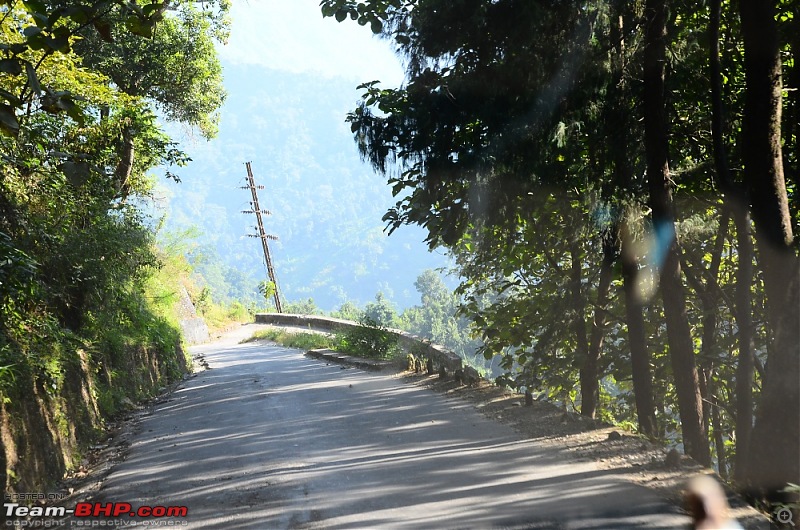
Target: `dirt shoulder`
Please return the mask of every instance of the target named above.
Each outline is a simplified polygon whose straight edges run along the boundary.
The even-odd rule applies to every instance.
[[[474,385],[459,384],[452,378],[441,379],[438,375],[423,375],[412,372],[402,372],[396,375],[409,384],[422,386],[451,397],[467,401],[486,416],[510,426],[523,436],[543,444],[550,444],[565,448],[578,462],[594,461],[603,469],[612,469],[626,479],[652,489],[674,505],[681,506],[684,485],[695,475],[713,473],[688,457],[669,453],[668,449],[641,436],[570,413],[550,403],[535,400],[531,406],[526,406],[524,396],[482,381]],[[769,529],[771,524],[766,516],[753,508],[730,490],[728,497],[732,514],[746,530]]]

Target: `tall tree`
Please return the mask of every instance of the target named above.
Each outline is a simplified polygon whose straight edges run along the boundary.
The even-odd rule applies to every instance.
[[[558,367],[558,360],[541,356],[539,349],[566,337],[546,324],[547,312],[536,312],[547,282],[571,295],[557,307],[570,317],[571,348],[582,351],[580,382],[590,414],[595,360],[599,361],[599,376],[627,388],[632,377],[641,430],[656,434],[656,417],[669,427],[677,403],[686,452],[707,465],[711,457],[701,395],[718,404],[727,397],[737,400],[737,415],[720,408],[706,408],[720,459],[725,455],[723,434],[737,437],[738,459],[753,455],[748,478],[757,488],[778,488],[778,483],[797,482],[798,354],[798,267],[792,227],[795,188],[786,186],[781,163],[795,164],[796,126],[789,119],[781,150],[781,66],[795,73],[794,0],[770,6],[747,0],[741,3],[742,24],[730,17],[731,3],[712,2],[710,20],[706,7],[655,0],[636,3],[527,3],[510,0],[444,2],[440,0],[324,0],[323,13],[340,21],[350,17],[391,39],[408,62],[406,86],[384,90],[376,83],[365,84],[364,102],[348,117],[364,157],[388,175],[399,203],[384,217],[392,227],[415,222],[429,229],[429,243],[467,249],[462,264],[487,284],[483,306],[466,304],[491,345],[506,345],[507,365],[534,358]],[[619,235],[609,247],[620,253],[630,362],[619,364],[613,341],[584,340],[576,317],[606,282],[597,243],[605,230]],[[551,214],[520,200],[530,194],[540,199],[555,189],[575,191],[588,216],[604,218],[588,235],[587,248],[564,248],[569,236],[542,249],[525,232]],[[538,373],[528,365],[527,373],[565,389],[564,377],[577,379],[575,371]],[[703,329],[704,388],[698,370],[692,329]],[[722,206],[733,213],[737,243],[718,224]],[[656,269],[661,301],[639,296]],[[763,384],[752,439],[748,440],[754,389]],[[759,255],[754,255],[745,201],[750,203]],[[759,312],[762,276],[770,310],[765,320]],[[723,230],[713,246],[693,236]],[[532,285],[513,283],[519,273],[538,275]],[[608,333],[624,331],[611,309]],[[710,60],[700,41],[709,22]],[[747,104],[741,113],[741,77],[746,79]],[[593,193],[600,194],[602,207],[587,207]],[[532,302],[530,311],[517,311],[525,298]],[[781,439],[779,457],[768,449]],[[763,275],[753,275],[752,264],[760,265]],[[744,168],[744,194],[737,180]],[[777,471],[782,457],[790,470]],[[597,343],[604,345],[602,355],[595,357]],[[744,35],[745,62],[739,60]],[[485,269],[499,267],[495,277]],[[650,229],[639,227],[649,217]],[[778,406],[788,396],[791,406]],[[570,208],[558,203],[562,215]]]
[[[602,235],[602,260],[600,266],[597,294],[585,359],[580,371],[581,405],[581,415],[590,418],[595,418],[600,404],[600,380],[602,376],[599,364],[608,323],[608,313],[610,302],[610,291],[614,273],[614,264],[618,256],[616,241],[616,235],[610,230]],[[579,335],[582,330],[578,330]]]
[[[479,341],[471,338],[471,331],[469,327],[469,321],[458,313],[460,299],[447,287],[439,273],[429,269],[420,274],[414,283],[416,290],[420,293],[421,304],[406,309],[401,316],[402,328],[447,347],[466,359],[471,361],[480,345]]]
[[[722,70],[720,52],[720,39],[722,12],[722,0],[713,0],[710,4],[709,31],[709,69],[711,85],[712,135],[716,183],[728,208],[732,212],[737,236],[739,260],[736,275],[735,316],[738,327],[738,337],[739,351],[736,374],[736,457],[734,471],[737,479],[744,477],[753,422],[752,391],[754,372],[753,332],[751,291],[753,280],[753,250],[746,190],[735,184],[731,175],[725,143],[726,131],[724,116]]]
[[[800,483],[800,453],[797,449],[797,442],[800,438],[800,320],[800,265],[798,261],[783,167],[781,128],[782,96],[782,66],[774,3],[754,0],[741,0],[739,4],[745,51],[745,66],[746,94],[743,121],[743,146],[744,175],[748,190],[755,227],[760,262],[763,268],[772,340],[761,394],[749,447],[750,459],[744,479],[751,489],[760,494],[778,491],[789,483]]]
[[[643,70],[644,82],[643,113],[645,121],[645,139],[648,179],[653,222],[664,257],[660,274],[660,291],[663,299],[672,366],[678,400],[685,451],[703,464],[710,465],[710,457],[707,433],[703,421],[701,396],[692,339],[686,312],[686,303],[681,275],[679,243],[675,229],[675,218],[669,169],[669,147],[665,95],[666,52],[667,46],[667,6],[665,0],[648,0],[645,4],[645,45]]]
[[[13,430],[1,447],[7,491],[47,483],[62,475],[79,444],[89,443],[104,414],[112,414],[124,392],[137,397],[168,382],[185,367],[178,330],[168,323],[143,293],[160,259],[154,249],[154,230],[135,203],[121,204],[117,187],[109,185],[120,162],[122,130],[136,124],[138,159],[128,170],[137,178],[127,180],[128,191],[145,200],[152,182],[146,173],[154,167],[186,160],[159,128],[150,104],[141,97],[125,94],[105,75],[90,68],[74,50],[77,34],[94,31],[106,38],[150,34],[166,4],[111,0],[83,4],[72,2],[5,2],[0,20],[0,153],[4,162],[0,167],[0,391],[2,422]],[[21,451],[15,444],[31,434],[14,430],[23,423],[33,432],[45,432]],[[46,429],[56,423],[70,429]]]
[[[87,30],[83,38],[76,43],[76,51],[84,58],[84,64],[105,74],[119,90],[128,95],[153,101],[166,118],[197,128],[205,138],[212,138],[216,133],[220,107],[225,99],[220,66],[214,47],[215,40],[223,41],[226,37],[224,4],[215,10],[216,2],[204,7],[197,7],[191,2],[181,2],[166,12],[149,32],[149,38],[142,38],[125,32],[114,35]],[[126,197],[135,168],[136,137],[144,131],[136,116],[129,116],[121,132],[118,146],[119,160],[114,171],[119,196]],[[123,17],[124,13],[115,10],[111,16]]]
[[[630,353],[632,383],[639,431],[654,438],[658,434],[653,391],[652,357],[648,347],[643,313],[645,301],[641,295],[639,285],[641,256],[636,255],[630,217],[634,215],[634,206],[626,202],[640,193],[635,181],[637,144],[631,138],[635,136],[635,111],[630,102],[632,96],[628,82],[630,63],[629,50],[637,47],[635,32],[625,30],[633,25],[631,19],[639,18],[626,3],[619,3],[613,14],[609,29],[611,74],[609,79],[605,106],[604,135],[607,139],[608,162],[611,167],[611,177],[605,194],[608,202],[613,205],[615,218],[609,235],[614,239],[608,243],[618,250],[623,288],[625,319],[627,330],[627,347]]]

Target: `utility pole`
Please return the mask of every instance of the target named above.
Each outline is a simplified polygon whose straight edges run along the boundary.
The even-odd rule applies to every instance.
[[[250,189],[252,194],[252,209],[241,212],[244,213],[252,213],[256,214],[258,234],[247,234],[251,237],[258,237],[261,241],[269,279],[272,283],[274,287],[274,300],[277,312],[282,314],[282,309],[277,280],[272,262],[268,244],[268,240],[277,240],[276,236],[266,234],[263,223],[262,214],[271,215],[269,211],[260,209],[257,192],[258,189],[264,190],[264,185],[256,185],[252,171],[250,162],[246,162],[248,185],[241,189]]]

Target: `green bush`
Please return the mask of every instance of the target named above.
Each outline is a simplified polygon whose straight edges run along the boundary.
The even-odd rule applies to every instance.
[[[313,315],[324,315],[324,311],[319,308],[314,301],[313,298],[309,298],[304,300],[288,302],[283,304],[283,312],[290,314]]]
[[[352,302],[346,301],[340,306],[338,310],[331,312],[331,317],[341,319],[357,322],[362,318],[364,311],[360,309]]]
[[[397,335],[378,323],[368,316],[363,316],[360,322],[360,326],[351,328],[337,334],[337,350],[360,357],[386,359],[394,357],[399,350],[397,343],[398,339]]]

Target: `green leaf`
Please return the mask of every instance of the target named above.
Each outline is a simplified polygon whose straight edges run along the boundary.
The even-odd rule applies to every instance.
[[[383,29],[383,25],[381,21],[377,19],[373,19],[370,24],[371,29],[374,34],[379,34],[381,33]]]
[[[35,26],[28,26],[23,29],[23,35],[29,38],[39,35],[42,31],[42,28]]]
[[[16,136],[19,131],[19,123],[13,108],[11,106],[4,104],[0,104],[0,128],[4,133]]]
[[[26,61],[25,63],[27,78],[28,76],[28,82],[34,94],[38,95],[42,93],[42,88],[39,82],[37,74],[35,69],[31,63]]]
[[[7,73],[13,75],[18,75],[22,72],[22,68],[19,59],[2,59],[0,62],[0,72]]]
[[[152,38],[153,26],[153,22],[135,15],[131,15],[126,19],[125,26],[132,34],[148,38]]]
[[[347,11],[344,9],[338,9],[335,14],[335,18],[337,22],[341,22],[345,20],[347,17]]]
[[[143,7],[143,13],[148,16],[158,13],[164,8],[164,4],[160,3],[153,3]]]
[[[109,23],[95,20],[93,23],[93,26],[104,41],[109,43],[113,42],[113,37],[111,25]]]
[[[324,2],[321,6],[321,10],[323,17],[329,17],[334,16],[337,11],[337,7],[330,2]]]
[[[36,12],[31,14],[32,18],[33,18],[36,25],[41,28],[47,28],[50,24],[50,17],[45,13],[40,13]],[[61,17],[56,16],[56,20]]]
[[[26,43],[28,47],[32,50],[42,50],[47,47],[47,43],[44,37],[41,33],[39,33],[28,38]]]
[[[79,5],[67,7],[64,11],[64,15],[69,18],[74,22],[80,24],[84,24],[89,21],[89,9],[87,6]]]
[[[28,0],[23,2],[23,5],[28,12],[33,15],[38,14],[42,14],[47,13],[47,8],[44,3],[37,0]]]
[[[67,161],[60,165],[60,168],[64,173],[71,185],[77,189],[81,187],[88,180],[90,172],[90,167],[88,163],[83,161],[75,162],[71,161]]]
[[[13,106],[17,107],[21,106],[22,102],[17,96],[12,93],[0,88],[0,96],[7,101]]]
[[[59,52],[63,53],[67,53],[71,50],[68,38],[55,38],[53,39],[48,39],[48,46],[52,49]]]
[[[70,103],[69,108],[65,109],[68,115],[80,126],[84,126],[86,118],[82,108],[71,100],[68,102]]]

